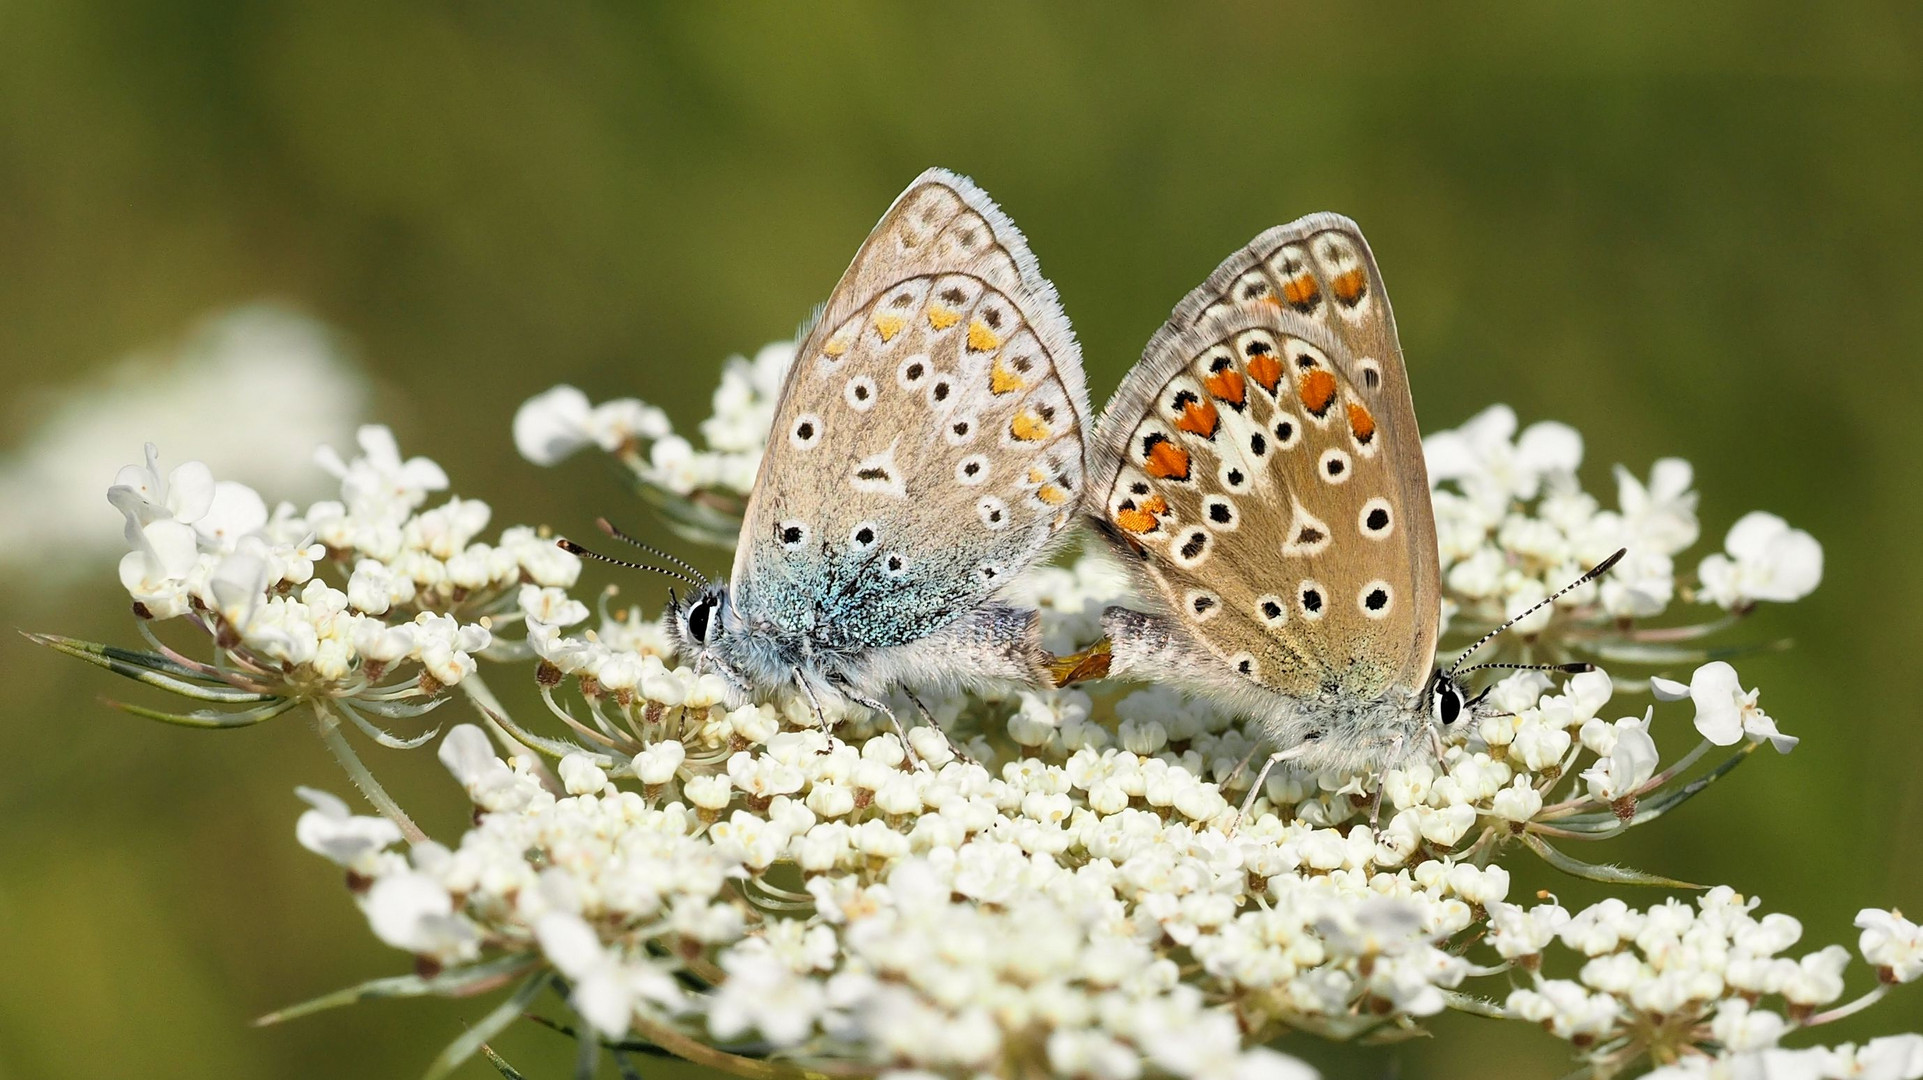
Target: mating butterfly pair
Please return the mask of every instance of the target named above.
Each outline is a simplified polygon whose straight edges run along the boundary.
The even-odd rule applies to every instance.
[[[1049,684],[1035,613],[997,602],[998,592],[1086,515],[1133,568],[1153,613],[1116,608],[1105,613],[1109,674],[1174,682],[1257,720],[1278,753],[1307,767],[1381,768],[1420,746],[1431,719],[1451,723],[1465,704],[1451,673],[1435,667],[1441,585],[1429,489],[1404,365],[1377,267],[1355,224],[1337,215],[1314,215],[1261,234],[1179,304],[1098,421],[1091,421],[1078,346],[1055,293],[1013,223],[967,178],[932,169],[910,184],[870,234],[804,340],[785,380],[728,584],[709,584],[675,606],[674,630],[684,657],[723,675],[740,696],[794,686],[816,703],[835,696],[887,713],[880,699],[896,685]]]

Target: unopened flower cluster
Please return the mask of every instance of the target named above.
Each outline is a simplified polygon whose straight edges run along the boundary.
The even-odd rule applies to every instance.
[[[1581,440],[1560,424],[1523,430],[1502,407],[1428,441],[1451,613],[1460,634],[1543,597],[1622,545],[1630,571],[1576,591],[1536,621],[1533,647],[1558,656],[1637,656],[1658,669],[1634,676],[1511,674],[1448,739],[1441,757],[1375,778],[1274,770],[1246,816],[1238,813],[1259,749],[1237,719],[1160,687],[1094,685],[1004,697],[919,694],[936,722],[906,732],[858,708],[819,721],[805,701],[782,699],[729,709],[721,681],[678,665],[658,621],[570,595],[576,564],[530,529],[476,545],[486,509],[460,499],[419,511],[441,470],[364,432],[364,458],[342,463],[343,501],[235,525],[150,467],[117,490],[140,491],[129,587],[153,615],[190,613],[269,656],[252,608],[295,603],[394,631],[442,617],[484,635],[483,620],[525,622],[525,645],[466,641],[460,683],[477,687],[476,661],[529,659],[543,717],[488,707],[441,738],[439,756],[477,808],[463,836],[401,847],[403,829],[307,789],[299,842],[341,865],[374,933],[424,967],[419,993],[515,976],[526,994],[555,979],[584,1030],[613,1045],[649,1042],[724,1068],[757,1057],[815,1067],[941,1075],[1292,1077],[1312,1071],[1266,1045],[1294,1030],[1345,1040],[1419,1033],[1421,1019],[1452,1007],[1539,1024],[1603,1077],[1659,1067],[1666,1075],[1923,1076],[1923,1038],[1899,1035],[1857,1047],[1786,1051],[1783,1039],[1851,1013],[1923,974],[1923,931],[1896,912],[1865,909],[1857,949],[1803,947],[1798,923],[1725,886],[1686,902],[1611,899],[1581,910],[1512,894],[1506,858],[1541,858],[1568,872],[1626,884],[1667,880],[1581,861],[1567,850],[1666,814],[1763,747],[1795,746],[1731,665],[1682,650],[1699,632],[1643,629],[1679,598],[1740,611],[1809,593],[1820,576],[1820,547],[1777,519],[1752,514],[1689,576],[1674,567],[1698,532],[1687,464],[1661,461],[1648,482],[1619,471],[1616,509],[1604,509],[1576,483]],[[730,364],[698,451],[641,401],[594,404],[565,386],[530,400],[514,423],[518,446],[541,464],[594,445],[625,461],[639,482],[711,515],[748,491],[790,346]],[[1102,608],[1125,599],[1123,577],[1094,552],[1016,582],[1008,599],[1042,610],[1047,647],[1065,653],[1095,640]],[[166,560],[137,519],[192,530],[192,559]],[[324,604],[301,593],[320,561],[353,568]],[[222,594],[222,568],[247,552],[267,584]],[[379,660],[351,640],[335,684],[355,675]],[[1666,764],[1655,743],[1659,725],[1695,745]]]

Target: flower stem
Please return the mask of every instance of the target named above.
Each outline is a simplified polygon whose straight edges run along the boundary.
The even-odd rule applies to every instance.
[[[546,788],[558,794],[564,790],[535,750],[518,738],[510,728],[505,708],[491,690],[478,671],[463,679],[458,686],[476,707],[488,729],[510,757],[520,756],[532,763],[533,770]]]
[[[843,1065],[811,1067],[733,1055],[707,1045],[663,1023],[635,1016],[633,1029],[650,1042],[694,1064],[708,1066],[748,1080],[827,1080],[839,1077],[866,1077],[874,1075],[874,1069],[851,1068]]]
[[[1632,794],[1638,796],[1658,788],[1693,765],[1705,755],[1714,744],[1704,738],[1692,750],[1674,764],[1638,787]]]
[[[379,812],[399,828],[411,845],[428,841],[427,835],[419,828],[366,767],[340,731],[340,718],[324,699],[317,698],[313,700],[317,733],[358,789]]]
[[[1804,1022],[1804,1027],[1821,1025],[1842,1019],[1862,1010],[1879,1001],[1886,995],[1889,989],[1889,984],[1880,984],[1852,1002],[1813,1016]]]

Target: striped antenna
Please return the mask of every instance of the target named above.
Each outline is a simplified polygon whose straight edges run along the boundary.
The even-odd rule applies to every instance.
[[[1619,548],[1616,552],[1572,582],[1487,633],[1464,651],[1446,673],[1447,677],[1454,678],[1461,670],[1462,663],[1490,641],[1517,623],[1556,601],[1571,591],[1606,573],[1616,565],[1626,554],[1627,548]]]
[[[575,555],[594,559],[606,563],[626,568],[654,572],[685,582],[698,588],[704,587],[704,582],[689,577],[679,571],[610,557],[585,548],[566,538],[561,538],[556,541],[558,547]]]
[[[694,584],[709,585],[714,584],[705,574],[692,564],[679,557],[641,541],[624,532],[603,516],[596,520],[597,526],[606,534],[627,543],[666,561],[698,579]]]

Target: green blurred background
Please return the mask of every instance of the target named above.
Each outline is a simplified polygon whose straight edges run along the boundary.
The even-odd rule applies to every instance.
[[[1846,941],[1858,906],[1923,907],[1923,746],[1915,682],[1919,634],[1923,356],[1923,20],[1915,4],[1058,5],[484,5],[27,2],[0,4],[0,358],[12,450],[30,437],[37,394],[85,384],[127,351],[172,342],[209,311],[264,298],[282,300],[340,329],[377,381],[369,411],[509,522],[580,528],[598,512],[641,516],[612,476],[584,462],[546,473],[516,458],[507,425],[520,400],[558,381],[662,403],[691,430],[722,358],[785,336],[830,287],[882,208],[925,165],[945,165],[976,177],[1025,229],[1084,340],[1093,393],[1106,395],[1175,300],[1258,229],[1319,209],[1345,211],[1366,227],[1394,297],[1424,426],[1452,426],[1494,400],[1578,425],[1588,442],[1587,482],[1608,498],[1610,465],[1678,454],[1697,464],[1708,552],[1743,510],[1774,509],[1826,544],[1828,576],[1815,597],[1742,626],[1743,641],[1795,637],[1796,648],[1738,662],[1773,716],[1806,740],[1793,756],[1756,761],[1684,811],[1590,855],[1743,889],[1805,919],[1807,947]],[[12,638],[0,643],[0,731],[13,750],[0,801],[0,1077],[413,1076],[480,1006],[416,1001],[353,1008],[261,1031],[246,1022],[271,1008],[406,965],[368,934],[332,867],[294,846],[295,784],[347,785],[298,721],[211,735],[149,725],[98,703],[127,685]],[[1443,1018],[1436,1039],[1373,1052],[1289,1043],[1337,1076],[1560,1076],[1566,1047],[1523,1025]],[[135,644],[113,576],[118,521],[102,505],[102,545],[76,585],[39,571],[0,576],[9,623]],[[368,749],[376,767],[434,832],[457,836],[466,803],[430,755]],[[499,1044],[532,1077],[566,1076],[571,1051],[558,1037],[526,1028]],[[1923,1025],[1923,994],[1914,990],[1832,1031],[1838,1040]],[[1595,891],[1528,869],[1515,887],[1585,900]],[[1672,753],[1689,739],[1686,707],[1658,717]],[[136,420],[121,435],[129,462],[146,434]],[[219,408],[300,408],[297,402],[244,401]]]

